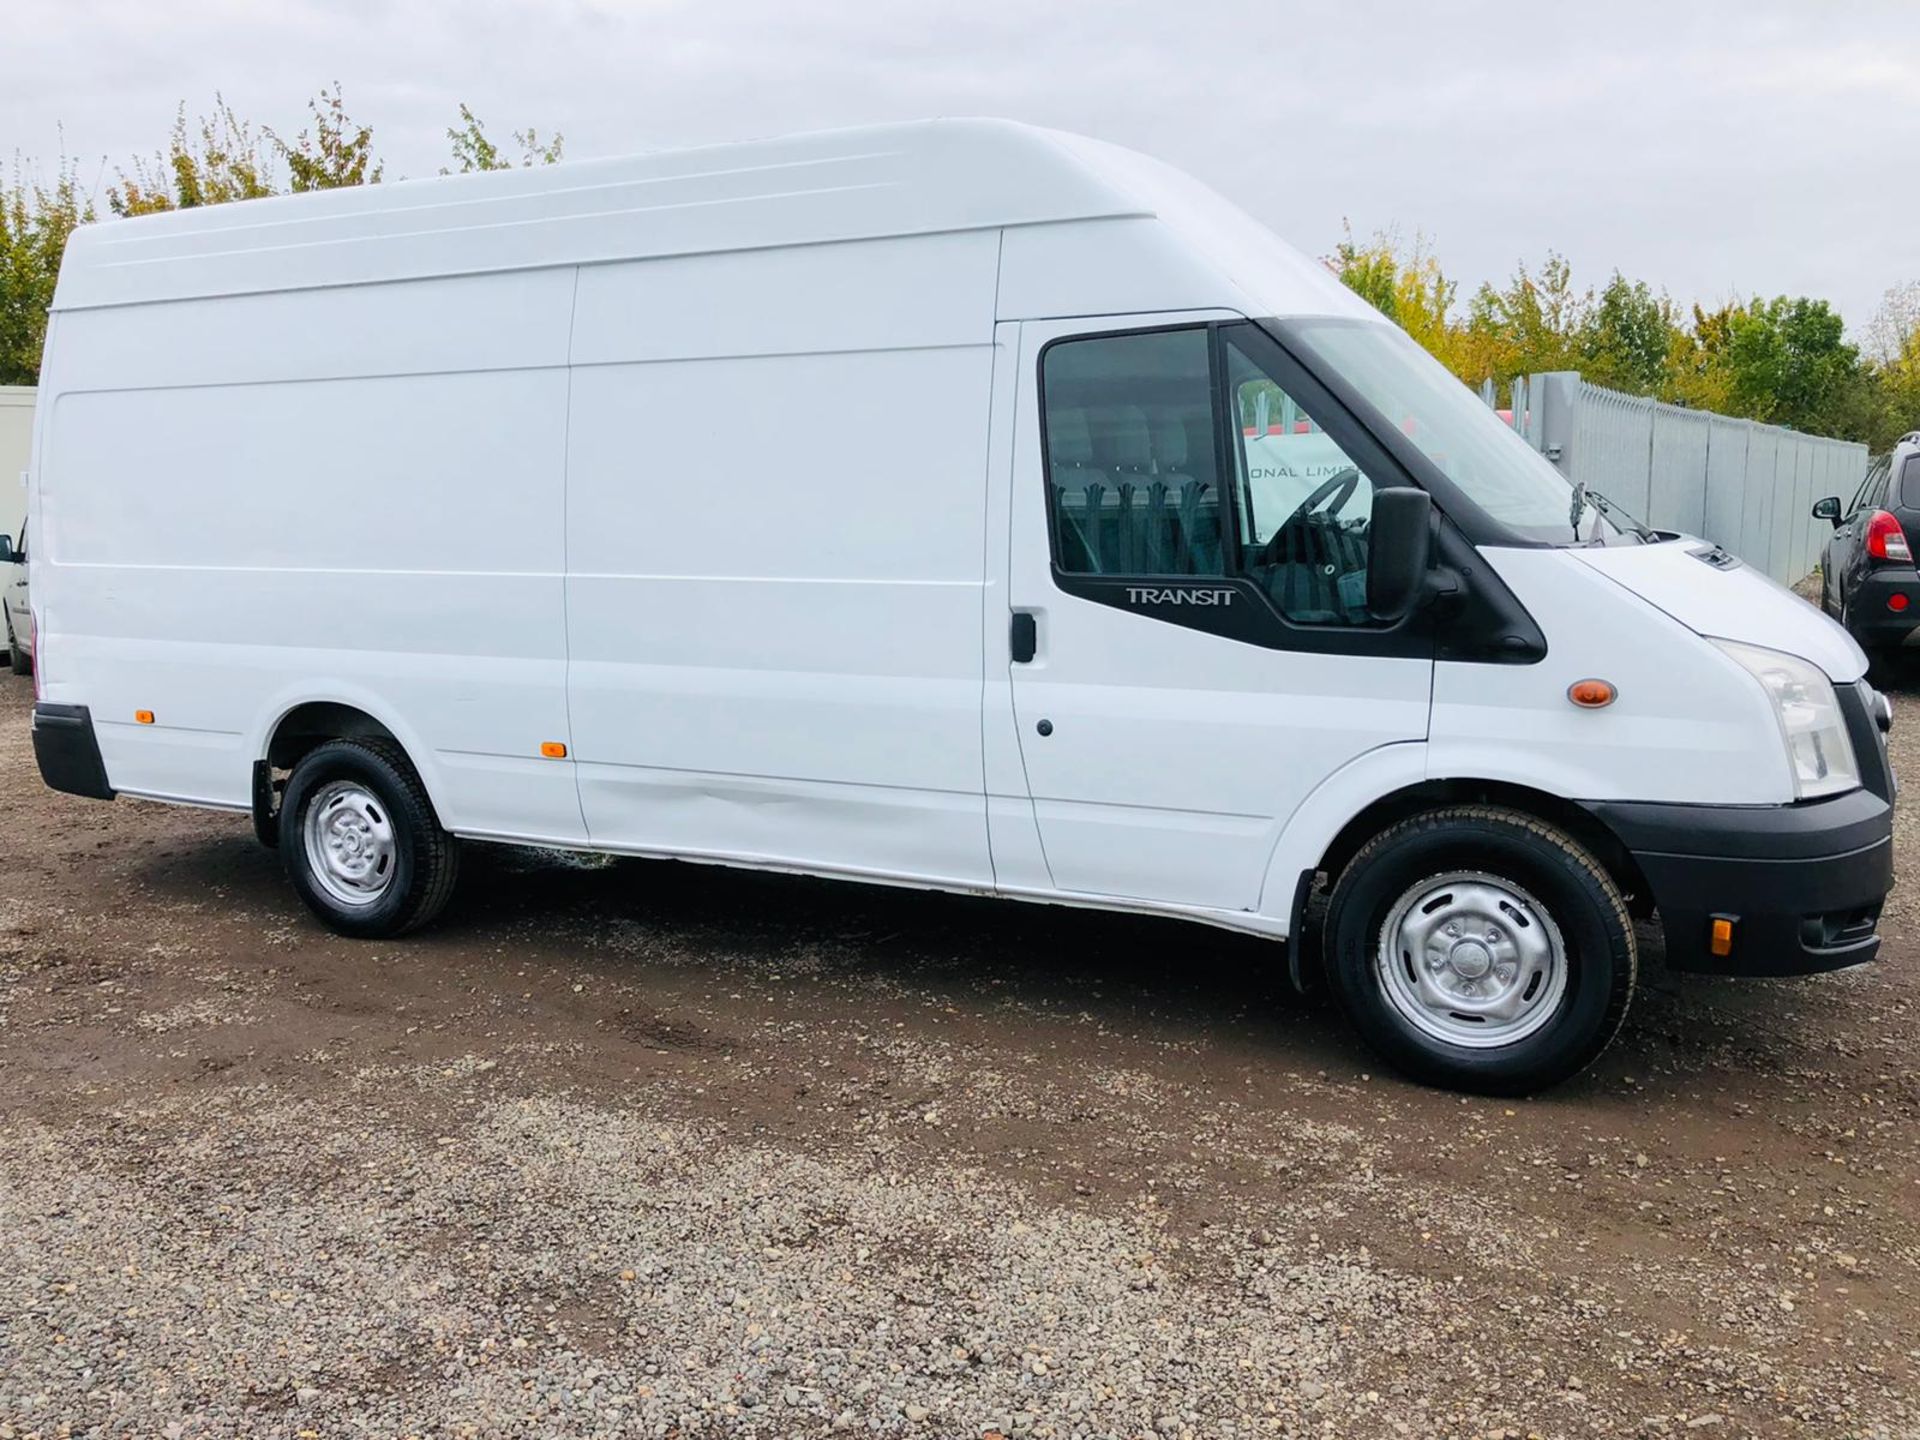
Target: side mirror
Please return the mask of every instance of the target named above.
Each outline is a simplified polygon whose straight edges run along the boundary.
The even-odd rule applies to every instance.
[[[1835,496],[1829,496],[1816,501],[1811,510],[1812,518],[1828,520],[1837,528],[1841,521],[1841,500]]]
[[[0,534],[0,565],[15,563],[16,558],[12,543],[11,537],[5,534]]]
[[[1386,487],[1375,492],[1370,516],[1368,546],[1367,607],[1375,619],[1390,620],[1400,618],[1412,606],[1426,582],[1432,554],[1432,499],[1426,491],[1410,487]]]

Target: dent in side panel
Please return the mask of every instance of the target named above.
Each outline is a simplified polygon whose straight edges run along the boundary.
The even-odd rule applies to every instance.
[[[568,483],[570,692],[582,803],[594,841],[618,848],[806,860],[828,846],[833,868],[989,883],[980,732],[982,535],[992,350],[986,313],[975,345],[937,344],[952,329],[941,300],[932,300],[931,344],[909,348],[590,365],[575,369]],[[909,313],[889,320],[904,345],[914,336]]]

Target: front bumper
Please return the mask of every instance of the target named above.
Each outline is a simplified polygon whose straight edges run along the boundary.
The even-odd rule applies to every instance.
[[[32,739],[35,756],[44,783],[52,789],[89,798],[112,800],[116,796],[108,781],[88,706],[42,702],[35,704],[32,722]]]
[[[1833,970],[1870,961],[1879,949],[1877,925],[1884,898],[1893,885],[1892,822],[1896,786],[1884,733],[1892,718],[1886,702],[1865,679],[1835,689],[1860,771],[1861,788],[1822,800],[1774,806],[1725,806],[1596,801],[1586,806],[1623,843],[1645,878],[1665,932],[1667,963],[1673,969],[1727,974],[1784,976]],[[1726,955],[1712,954],[1711,937],[1715,919],[1732,921],[1732,944]]]
[[[1587,807],[1623,841],[1646,880],[1666,934],[1666,961],[1672,969],[1726,974],[1779,976],[1823,972],[1870,961],[1880,948],[1876,922],[1893,878],[1890,804],[1867,791],[1858,790],[1829,800],[1775,807],[1751,807],[1600,803]],[[1714,919],[1732,921],[1732,943],[1727,955],[1713,955],[1710,942]]]

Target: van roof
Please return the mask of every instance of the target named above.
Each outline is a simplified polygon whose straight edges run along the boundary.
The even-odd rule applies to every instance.
[[[203,207],[83,226],[69,243],[52,309],[62,310],[841,241],[1183,213],[1197,233],[1253,223],[1183,173],[1137,153],[1086,138],[999,119],[945,119],[839,130],[555,166],[434,177]],[[1329,276],[1316,311],[1347,310],[1353,298]],[[1287,288],[1323,289],[1296,269]],[[1290,251],[1301,269],[1323,270]]]

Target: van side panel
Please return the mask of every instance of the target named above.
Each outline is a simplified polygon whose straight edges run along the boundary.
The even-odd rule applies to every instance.
[[[583,840],[570,766],[537,758],[543,740],[565,740],[562,499],[571,271],[555,272],[74,312],[63,317],[49,444],[58,466],[40,478],[39,584],[55,677],[72,676],[92,709],[111,783],[122,791],[236,806],[248,804],[250,770],[277,718],[306,699],[351,702],[419,738],[414,759],[450,828]]]
[[[983,534],[997,236],[985,233],[650,261],[581,270],[568,474],[568,598],[572,712],[583,809],[595,844],[980,886],[990,885],[981,748]]]

